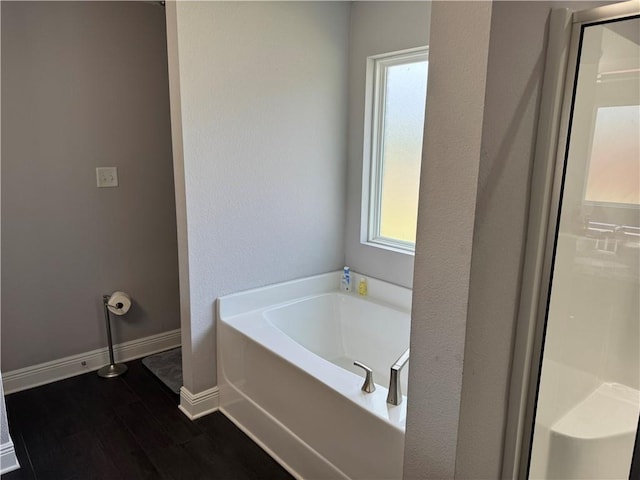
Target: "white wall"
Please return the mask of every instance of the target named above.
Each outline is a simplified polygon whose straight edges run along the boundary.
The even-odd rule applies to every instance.
[[[128,290],[135,302],[129,314],[113,322],[114,343],[132,340],[179,328],[176,229],[174,207],[165,23],[163,8],[146,2],[2,2],[2,368],[4,372],[106,347],[102,295],[117,290]],[[97,189],[95,166],[118,166],[120,187]]]
[[[170,74],[172,81],[172,108],[180,112],[183,147],[174,159],[177,168],[184,166],[184,197],[178,200],[178,229],[184,231],[180,247],[182,258],[188,259],[188,268],[181,270],[181,291],[189,292],[182,311],[185,387],[195,394],[216,385],[214,300],[217,296],[258,286],[338,269],[344,262],[346,116],[349,3],[336,2],[180,2],[167,5],[167,30],[177,43],[177,56],[170,53]],[[173,115],[174,129],[179,116]]]
[[[366,62],[367,56],[396,51],[428,44],[431,6],[430,2],[352,2],[351,12],[349,59],[349,126],[346,242],[345,246],[346,264],[358,272],[408,287],[412,286],[414,257],[410,254],[401,253],[361,244],[361,207],[363,156]]]

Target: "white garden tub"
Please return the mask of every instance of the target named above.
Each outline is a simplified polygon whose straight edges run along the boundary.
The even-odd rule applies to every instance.
[[[297,478],[336,478],[387,479],[401,478],[406,410],[406,397],[399,406],[386,404],[390,367],[409,345],[411,290],[368,278],[369,295],[363,298],[356,293],[338,292],[340,273],[336,272],[218,298],[218,380],[221,410],[259,443]],[[361,392],[364,373],[352,364],[356,360],[373,368],[376,390],[372,393]],[[401,376],[402,390],[406,394],[406,366]]]

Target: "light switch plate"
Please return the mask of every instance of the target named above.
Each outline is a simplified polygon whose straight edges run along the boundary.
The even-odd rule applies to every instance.
[[[118,178],[117,167],[96,167],[97,187],[101,188],[104,187],[118,187]]]

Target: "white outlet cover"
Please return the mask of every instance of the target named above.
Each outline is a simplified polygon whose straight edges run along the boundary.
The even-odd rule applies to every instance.
[[[118,178],[117,167],[97,167],[96,170],[97,183],[97,187],[101,188],[108,187],[118,187]]]

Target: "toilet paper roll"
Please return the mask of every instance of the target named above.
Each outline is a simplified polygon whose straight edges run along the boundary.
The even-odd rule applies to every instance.
[[[127,293],[119,291],[115,291],[110,297],[107,303],[107,307],[111,313],[121,316],[126,314],[129,310],[131,306],[131,298]]]

